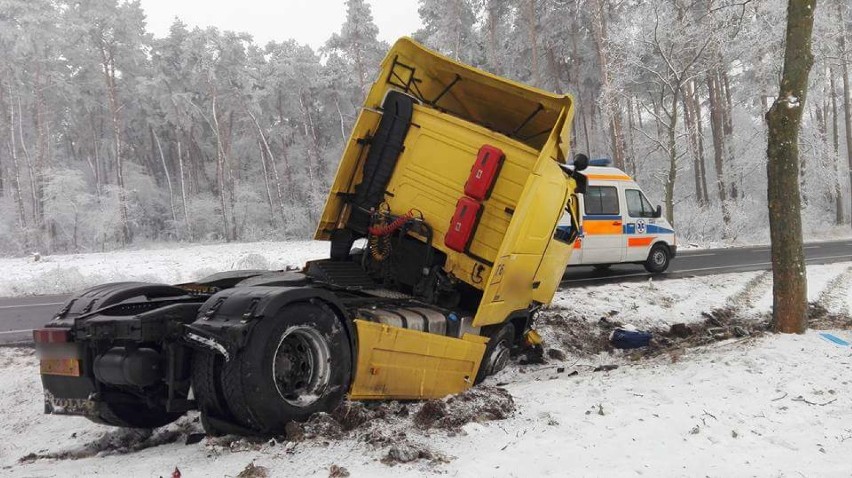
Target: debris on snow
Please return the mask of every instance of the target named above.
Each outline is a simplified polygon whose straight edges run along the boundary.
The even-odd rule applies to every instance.
[[[460,394],[451,396],[444,400],[430,400],[424,403],[414,417],[414,423],[422,429],[437,428],[452,430],[458,430],[464,425],[471,422],[481,423],[489,421],[507,419],[514,411],[516,406],[511,394],[503,388],[483,384],[472,388]]]
[[[255,465],[254,462],[250,462],[237,476],[236,478],[267,478],[269,475],[269,471],[266,467]]]
[[[329,467],[329,478],[346,478],[350,476],[350,473],[345,467],[334,464]]]

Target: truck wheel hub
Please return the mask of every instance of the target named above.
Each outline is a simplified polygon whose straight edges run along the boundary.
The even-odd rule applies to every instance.
[[[330,370],[329,360],[330,354],[328,343],[324,337],[315,329],[303,326],[290,328],[283,334],[277,347],[273,359],[272,369],[273,379],[277,390],[282,399],[293,406],[302,407],[309,405],[319,399],[329,382]]]

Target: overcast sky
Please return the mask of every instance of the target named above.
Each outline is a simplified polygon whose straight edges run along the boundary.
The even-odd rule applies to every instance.
[[[176,16],[191,26],[214,26],[224,30],[231,30],[250,33],[254,38],[255,42],[262,45],[271,40],[282,41],[292,38],[316,48],[324,44],[333,32],[338,32],[347,14],[343,0],[139,0],[147,15],[148,30],[158,37],[164,37]],[[371,4],[374,20],[379,29],[379,38],[391,43],[400,36],[409,35],[421,26],[417,12],[418,0],[367,0]]]

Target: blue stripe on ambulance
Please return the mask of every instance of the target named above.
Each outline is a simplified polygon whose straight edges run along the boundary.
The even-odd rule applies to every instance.
[[[669,229],[653,224],[646,224],[646,234],[670,234],[674,232],[673,230]],[[637,234],[635,223],[626,223],[623,227],[623,234]]]

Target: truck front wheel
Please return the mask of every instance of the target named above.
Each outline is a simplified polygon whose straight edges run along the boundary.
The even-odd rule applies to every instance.
[[[288,422],[305,420],[315,412],[334,410],[343,399],[349,387],[352,373],[351,348],[347,334],[335,313],[326,305],[318,302],[292,304],[281,311],[277,316],[264,319],[253,330],[246,346],[223,366],[222,387],[228,407],[236,420],[243,426],[265,433],[281,433]]]
[[[477,384],[483,381],[486,377],[494,374],[504,369],[509,362],[511,349],[515,341],[515,330],[514,325],[510,322],[501,325],[490,338],[483,356],[475,382]]]

